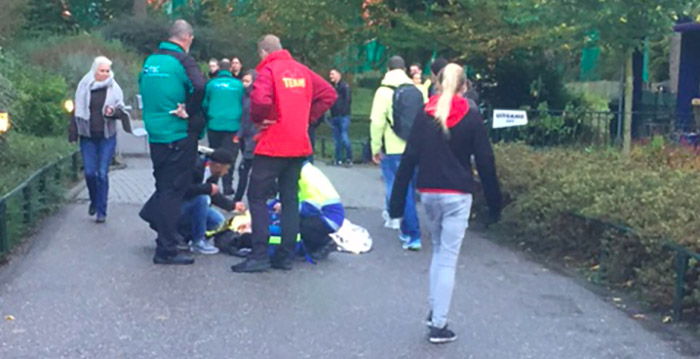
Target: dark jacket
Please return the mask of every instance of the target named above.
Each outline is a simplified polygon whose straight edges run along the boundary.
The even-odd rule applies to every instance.
[[[220,177],[214,177],[212,176],[205,180],[204,181],[205,174],[209,161],[205,156],[198,156],[196,164],[193,171],[192,182],[188,188],[185,195],[185,199],[188,200],[201,195],[211,195],[212,185],[218,183]],[[211,196],[212,204],[227,211],[233,211],[235,207],[235,202],[227,198],[222,193],[218,193],[215,195]]]
[[[246,90],[243,100],[243,115],[242,115],[240,128],[238,135],[243,147],[242,148],[244,159],[252,159],[254,156],[254,152],[256,144],[255,137],[258,132],[257,128],[251,120],[250,111],[250,90]]]
[[[204,127],[205,123],[201,108],[206,80],[192,57],[186,53],[179,45],[167,41],[161,43],[158,49],[146,59],[139,77],[139,88],[143,103],[143,110],[142,114],[146,129],[151,143],[169,143],[184,139],[189,133],[197,135],[201,133]],[[182,119],[170,113],[180,103],[185,103],[189,119]]]
[[[495,167],[495,161],[488,134],[478,109],[471,107],[465,98],[459,97],[453,99],[452,110],[447,122],[449,137],[433,117],[438,96],[431,98],[424,111],[416,117],[395,180],[390,200],[390,214],[392,218],[399,218],[403,215],[408,187],[417,166],[417,187],[419,191],[431,193],[474,193],[475,185],[471,163],[472,154],[474,156],[484,192],[492,216],[499,216],[501,208],[501,194]]]
[[[333,84],[335,89],[338,97],[334,104],[331,108],[331,117],[349,116],[351,113],[351,88],[345,81],[341,80],[337,84]]]

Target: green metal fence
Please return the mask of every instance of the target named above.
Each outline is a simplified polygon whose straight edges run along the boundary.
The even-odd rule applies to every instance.
[[[20,243],[22,236],[26,234],[33,225],[61,203],[64,192],[69,184],[76,182],[79,178],[80,160],[79,154],[77,151],[69,155],[62,157],[38,170],[18,186],[0,198],[0,257],[4,256]]]
[[[700,254],[678,244],[665,238],[662,242],[665,249],[671,251],[675,256],[675,267],[676,273],[675,293],[672,308],[674,321],[678,322],[682,319],[683,309],[683,301],[686,296],[690,294],[686,288],[686,277],[691,265],[691,259],[694,259],[693,265],[700,265]],[[575,213],[571,213],[572,217],[582,220],[586,226],[594,225],[604,227],[622,234],[641,236],[636,230],[627,226],[608,222],[597,218],[590,217]],[[605,279],[606,271],[606,264],[610,254],[609,243],[601,239],[598,262],[599,266],[594,282],[598,284],[602,283]]]

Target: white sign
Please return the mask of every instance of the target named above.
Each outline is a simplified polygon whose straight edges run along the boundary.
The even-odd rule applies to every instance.
[[[493,128],[503,128],[510,127],[527,125],[528,121],[527,112],[520,110],[494,110],[493,115]]]

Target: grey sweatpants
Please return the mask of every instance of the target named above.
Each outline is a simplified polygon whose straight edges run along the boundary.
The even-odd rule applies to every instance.
[[[472,201],[472,194],[445,194],[423,193],[421,197],[421,201],[426,211],[429,222],[429,229],[433,246],[433,253],[430,271],[430,294],[429,299],[432,312],[432,325],[439,328],[444,327],[447,323],[447,317],[450,308],[454,285],[457,262],[462,243],[468,223]]]

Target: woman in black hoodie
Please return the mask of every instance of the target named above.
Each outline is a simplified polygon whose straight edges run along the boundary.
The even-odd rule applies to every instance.
[[[413,174],[417,166],[417,187],[421,193],[421,201],[427,214],[433,247],[433,254],[430,272],[430,311],[428,322],[430,329],[429,342],[436,344],[454,341],[457,337],[446,325],[454,285],[457,261],[461,246],[468,224],[475,182],[470,160],[474,156],[478,171],[490,210],[491,221],[497,221],[500,215],[501,196],[495,168],[494,157],[486,129],[477,108],[470,108],[469,102],[460,95],[466,91],[466,78],[461,66],[449,63],[438,75],[438,94],[430,98],[425,110],[416,117],[395,180],[390,201],[390,214],[393,219],[403,217],[405,197]]]

